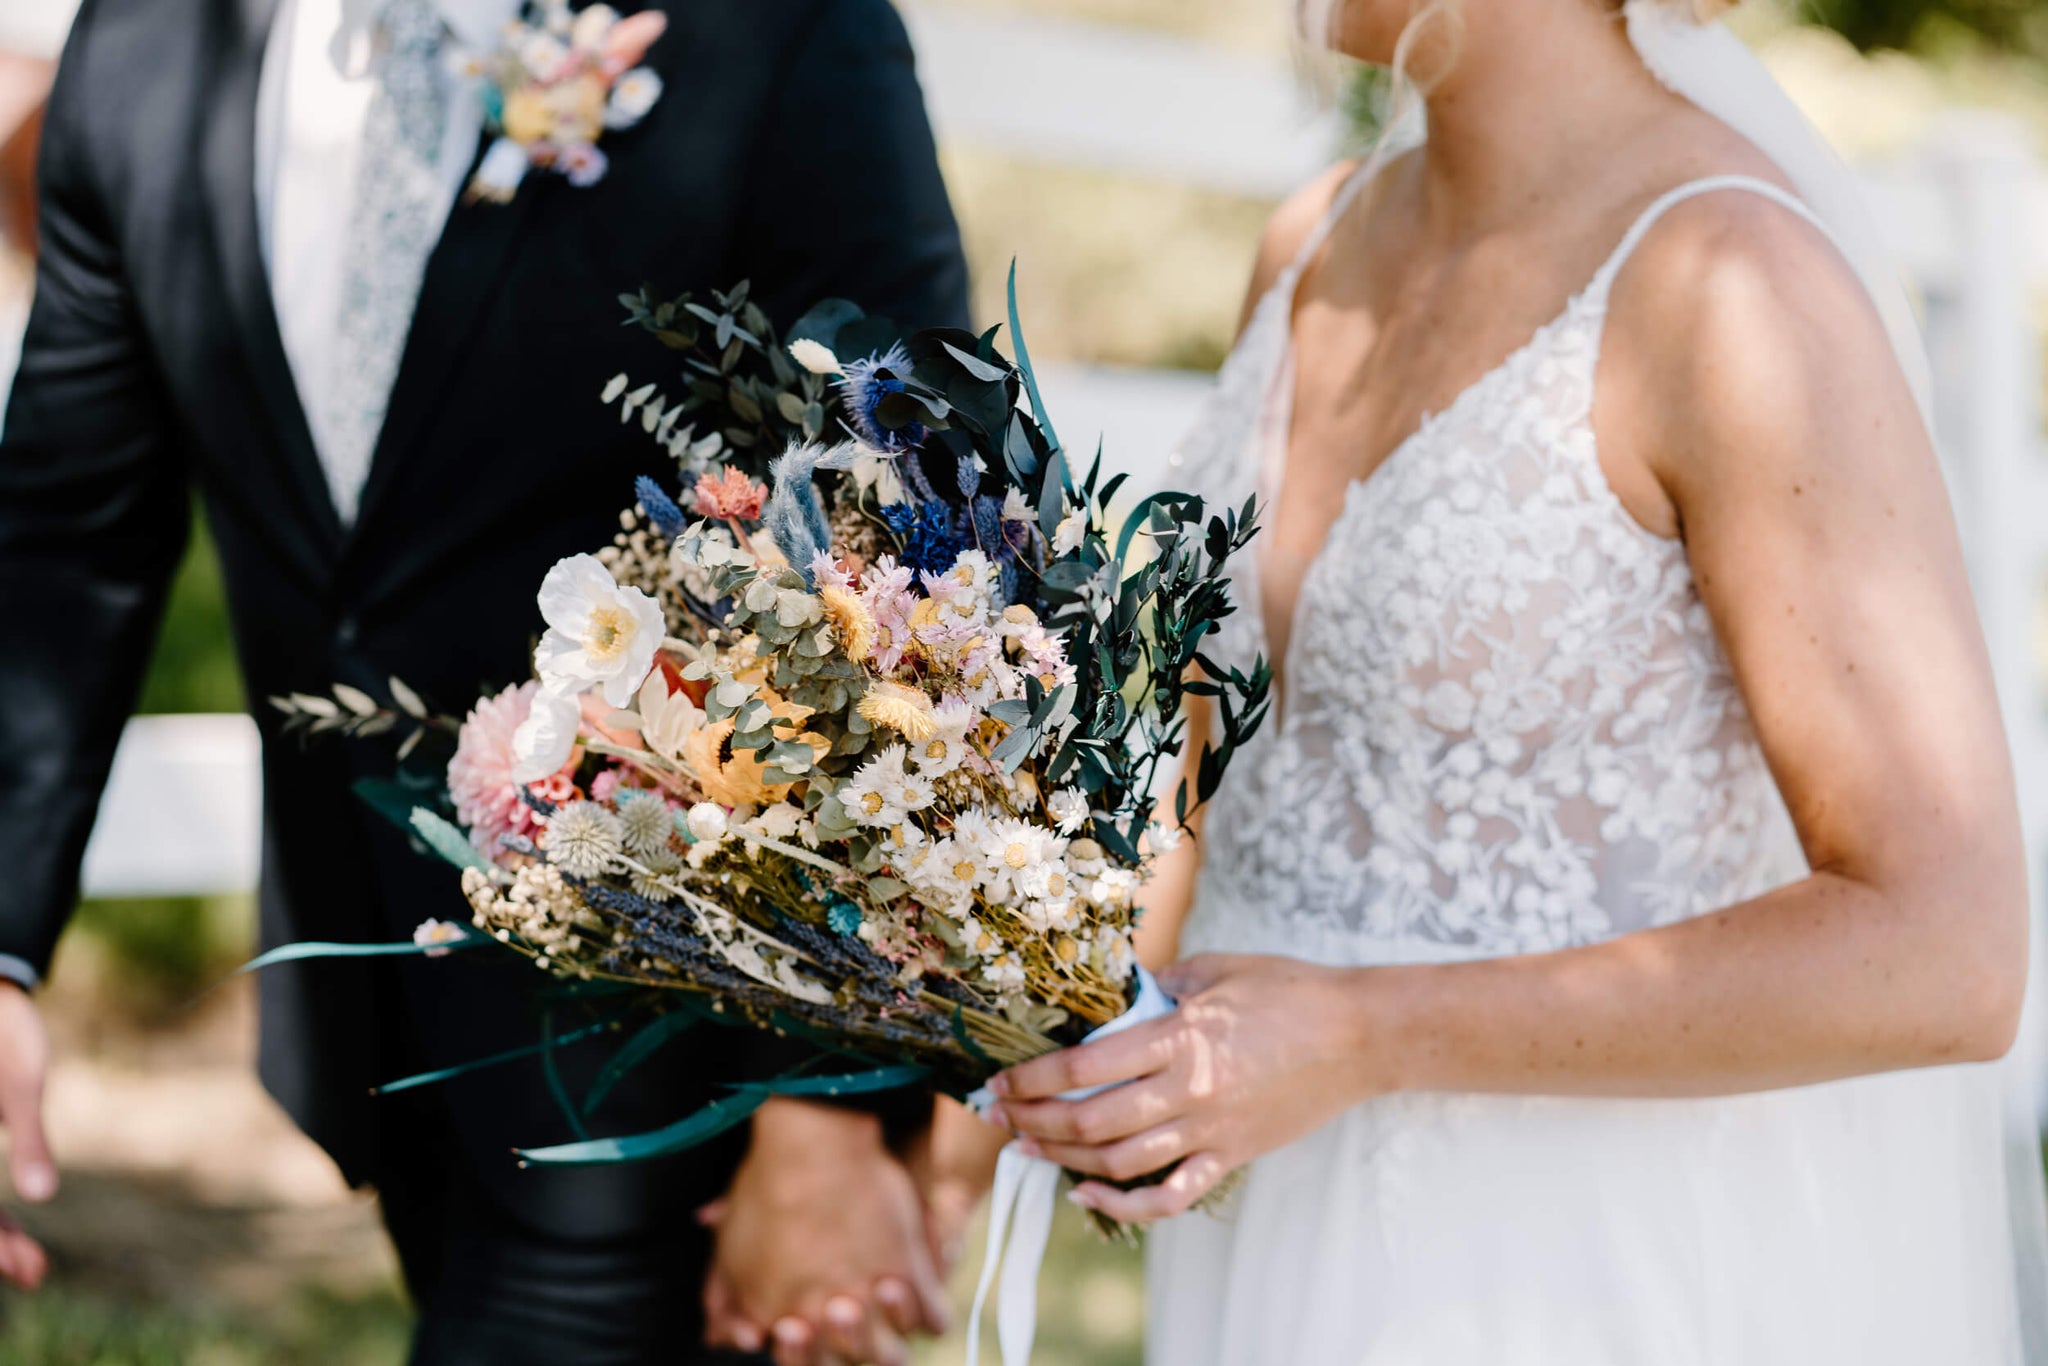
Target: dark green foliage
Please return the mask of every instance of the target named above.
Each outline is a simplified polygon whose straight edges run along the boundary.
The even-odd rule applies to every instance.
[[[767,463],[794,442],[827,439],[826,379],[797,367],[777,338],[768,316],[749,297],[748,281],[726,292],[712,291],[710,307],[686,293],[666,301],[656,301],[648,288],[618,296],[627,313],[626,325],[640,327],[683,358],[682,421],[722,439],[724,463],[735,464],[757,479],[767,479]]]
[[[1944,33],[1968,33],[1992,47],[2035,58],[2048,58],[2048,7],[2039,0],[1805,0],[1801,14],[1842,33],[1861,49],[1889,48],[1916,52],[1940,41]]]

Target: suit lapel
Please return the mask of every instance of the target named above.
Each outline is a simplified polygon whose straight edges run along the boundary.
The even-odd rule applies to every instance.
[[[285,354],[260,247],[254,187],[257,94],[266,43],[277,0],[226,0],[229,28],[223,64],[206,131],[203,169],[216,249],[226,288],[228,309],[298,510],[323,560],[330,561],[342,542],[341,528]]]
[[[407,460],[417,458],[413,451],[438,406],[451,401],[450,382],[497,288],[520,234],[529,226],[537,204],[555,187],[551,176],[529,173],[509,204],[457,202],[429,261],[349,545],[359,546]]]

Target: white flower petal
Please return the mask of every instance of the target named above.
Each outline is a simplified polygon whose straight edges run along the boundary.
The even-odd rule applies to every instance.
[[[535,694],[528,717],[514,732],[513,748],[518,761],[513,770],[514,781],[524,784],[538,781],[560,770],[568,761],[575,747],[581,718],[581,707],[577,699],[543,690]]]

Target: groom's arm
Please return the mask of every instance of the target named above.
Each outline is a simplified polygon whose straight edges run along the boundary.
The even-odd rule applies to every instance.
[[[957,225],[944,184],[907,31],[889,0],[819,0],[790,45],[748,162],[754,169],[738,214],[739,269],[733,278],[751,278],[765,310],[783,327],[824,298],[846,298],[909,329],[969,325],[967,270]]]
[[[76,897],[80,861],[123,724],[134,705],[174,569],[186,542],[190,513],[184,461],[129,290],[115,232],[95,183],[96,159],[87,121],[94,106],[82,73],[91,5],[75,29],[51,93],[40,153],[37,288],[0,440],[0,866],[8,870],[0,900],[0,968],[30,986],[44,970]]]

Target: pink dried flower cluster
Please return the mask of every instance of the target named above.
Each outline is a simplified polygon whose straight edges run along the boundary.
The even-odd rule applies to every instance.
[[[759,518],[768,491],[765,485],[756,482],[736,466],[725,466],[722,475],[700,474],[695,487],[694,509],[699,516],[720,520],[752,521]]]

